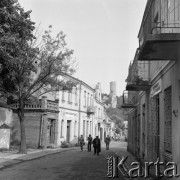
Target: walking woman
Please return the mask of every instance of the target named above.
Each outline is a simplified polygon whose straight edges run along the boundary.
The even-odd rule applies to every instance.
[[[82,134],[81,137],[79,139],[81,151],[83,151],[83,147],[85,143],[84,142],[84,138]]]

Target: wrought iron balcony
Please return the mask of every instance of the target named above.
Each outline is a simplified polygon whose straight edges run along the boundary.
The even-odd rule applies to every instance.
[[[180,1],[178,0],[176,3],[176,8],[174,3],[165,3],[165,0],[160,1],[158,0],[149,0],[147,3],[141,26],[138,37],[139,39],[139,51],[138,60],[148,61],[159,60],[167,60],[176,61],[180,56],[180,20],[179,22],[180,17],[180,13],[178,13],[180,9]],[[167,9],[167,11],[164,10]]]
[[[94,114],[95,112],[95,107],[91,106],[88,106],[87,109],[87,114]]]
[[[138,92],[134,91],[124,91],[123,94],[123,99],[122,108],[136,108],[138,104]]]
[[[127,78],[126,80],[127,84],[126,86],[126,90],[131,91],[145,91],[147,90],[151,87],[149,75],[149,67],[150,63],[145,61],[139,62],[141,61],[134,60],[134,61],[130,63],[129,69],[129,73]]]

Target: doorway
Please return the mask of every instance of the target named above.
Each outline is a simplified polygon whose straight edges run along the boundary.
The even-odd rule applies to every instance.
[[[50,144],[54,144],[55,142],[55,119],[48,119],[47,134],[47,143]]]
[[[70,140],[70,127],[71,121],[69,120],[67,120],[67,131],[66,140],[69,144]]]

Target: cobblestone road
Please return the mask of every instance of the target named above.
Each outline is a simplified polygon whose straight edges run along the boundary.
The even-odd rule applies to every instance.
[[[51,180],[100,180],[109,179],[107,176],[107,162],[106,158],[111,155],[117,152],[121,152],[126,151],[126,143],[120,143],[112,142],[109,152],[102,146],[102,151],[99,156],[94,156],[93,152],[87,152],[86,148],[82,153],[79,148],[75,150],[63,152],[57,154],[46,156],[42,158],[30,161],[24,162],[20,164],[15,165],[11,167],[0,170],[0,180],[46,180],[44,179]],[[125,178],[121,177],[117,178],[122,180]]]

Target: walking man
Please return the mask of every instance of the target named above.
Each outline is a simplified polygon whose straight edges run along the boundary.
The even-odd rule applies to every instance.
[[[106,150],[109,150],[109,145],[111,140],[108,134],[107,137],[105,139],[106,146]]]
[[[84,142],[84,138],[82,134],[81,137],[79,139],[81,150],[82,151],[83,151],[83,147],[85,143]]]
[[[91,134],[89,134],[88,141],[88,150],[90,153],[91,149],[92,139]]]
[[[98,154],[96,155],[99,156],[99,152],[101,152],[101,144],[100,140],[98,136],[95,136],[97,137],[93,140],[94,154],[94,155]]]

